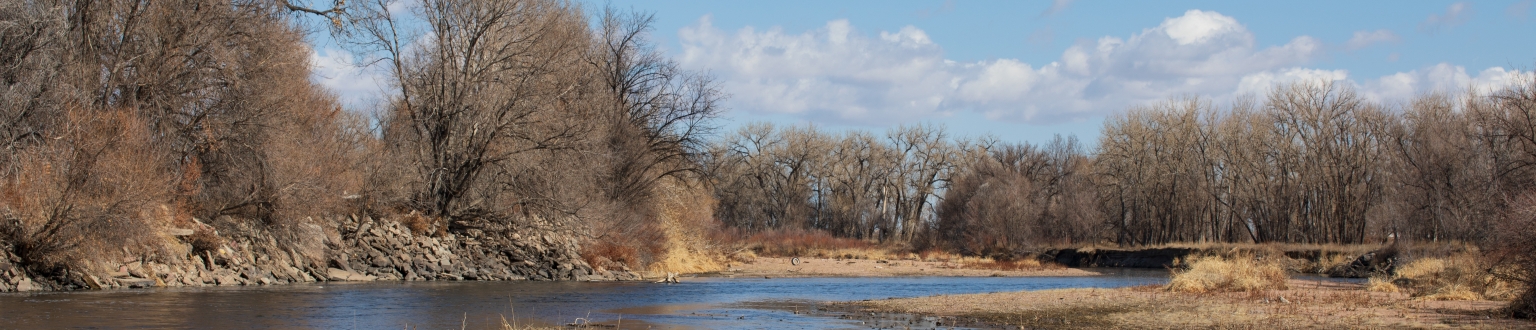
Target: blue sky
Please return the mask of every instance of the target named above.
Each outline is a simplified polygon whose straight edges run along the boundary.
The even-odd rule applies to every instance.
[[[723,124],[728,130],[748,121],[765,120],[780,124],[813,123],[823,128],[881,130],[897,125],[923,122],[942,123],[961,136],[993,134],[1007,141],[1045,142],[1054,134],[1074,134],[1089,142],[1096,140],[1104,117],[1138,105],[1184,95],[1203,95],[1221,104],[1241,94],[1261,94],[1274,84],[1307,79],[1335,80],[1355,87],[1366,97],[1388,105],[1402,103],[1418,92],[1497,88],[1525,76],[1536,62],[1536,7],[1531,0],[1487,1],[1060,1],[616,1],[584,3],[594,13],[604,4],[656,14],[654,39],[685,68],[712,72],[731,96]],[[368,97],[371,76],[346,67],[338,52],[317,46],[317,80],[333,88],[352,104]]]

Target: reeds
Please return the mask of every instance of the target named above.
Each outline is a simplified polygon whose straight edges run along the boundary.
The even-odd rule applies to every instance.
[[[1465,253],[1443,258],[1420,258],[1397,268],[1392,278],[1390,284],[1410,293],[1411,296],[1427,300],[1509,300],[1515,298],[1523,287],[1517,283],[1495,276],[1489,272],[1490,267],[1480,256],[1470,253]]]
[[[1235,257],[1204,256],[1187,259],[1188,270],[1175,270],[1166,290],[1195,293],[1216,292],[1251,291],[1279,289],[1285,289],[1288,275],[1283,267],[1272,259],[1262,259],[1254,257]]]

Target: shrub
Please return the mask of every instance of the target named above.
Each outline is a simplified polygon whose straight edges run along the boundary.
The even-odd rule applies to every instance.
[[[628,265],[640,263],[639,252],[636,248],[610,241],[600,241],[586,245],[581,254],[584,259],[591,267],[612,270],[628,270]]]
[[[1508,309],[1514,317],[1536,319],[1536,193],[1529,193],[1517,198],[1512,204],[1505,220],[1500,223],[1492,242],[1496,243],[1497,248],[1487,251],[1496,267],[1490,271],[1500,278],[1524,284],[1525,290],[1512,301]]]
[[[1175,270],[1166,290],[1197,293],[1214,292],[1253,291],[1275,289],[1285,289],[1288,275],[1282,266],[1276,262],[1261,260],[1248,256],[1240,256],[1229,258],[1214,256],[1189,258],[1186,270]]]
[[[1377,276],[1369,278],[1366,287],[1366,291],[1392,293],[1396,293],[1402,291],[1399,287],[1392,283],[1391,279],[1389,278]]]

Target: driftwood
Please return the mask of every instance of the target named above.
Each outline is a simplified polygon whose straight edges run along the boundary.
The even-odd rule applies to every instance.
[[[665,278],[655,283],[663,283],[674,284],[679,283],[678,276],[677,278],[677,273],[673,272],[668,272]]]

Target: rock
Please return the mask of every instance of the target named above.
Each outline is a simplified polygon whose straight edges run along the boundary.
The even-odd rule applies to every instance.
[[[130,288],[147,288],[155,286],[155,281],[151,279],[133,277],[131,278],[118,279],[119,283]]]
[[[327,268],[327,278],[333,281],[373,281],[378,278],[374,276],[365,275],[350,271],[334,268]]]
[[[99,290],[103,288],[103,287],[99,278],[93,275],[86,275],[83,279],[88,287],[94,290]]]
[[[174,236],[191,236],[196,232],[192,229],[172,228],[167,229],[167,234]]]
[[[15,291],[19,292],[40,291],[42,287],[33,282],[30,278],[23,278],[19,281],[15,283]]]

